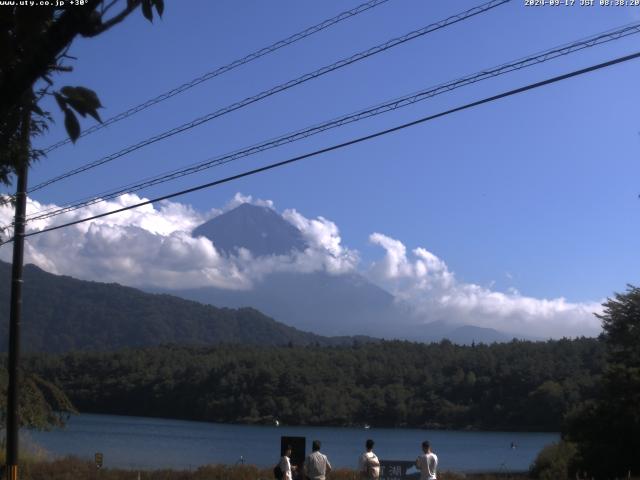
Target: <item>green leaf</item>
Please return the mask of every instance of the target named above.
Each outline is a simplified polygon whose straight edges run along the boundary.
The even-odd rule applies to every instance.
[[[86,112],[101,124],[102,122],[101,118],[96,110],[90,110]]]
[[[60,94],[56,92],[55,94],[54,92],[54,97],[59,106],[61,110],[65,111],[68,107],[67,108],[67,103],[65,99]]]
[[[36,103],[32,104],[31,109],[33,112],[41,116],[45,116],[45,113]]]
[[[71,97],[75,95],[75,87],[69,86],[63,86],[60,90],[60,92],[64,95],[68,97]]]
[[[74,87],[66,86],[61,89],[61,91],[66,97],[64,100],[83,117],[84,117],[88,114],[98,121],[101,122],[97,109],[102,107],[101,103],[97,95],[93,90],[80,86]]]
[[[67,108],[65,111],[65,127],[70,138],[74,143],[79,138],[80,134],[80,126],[78,121],[73,111]]]
[[[67,98],[66,100],[69,105],[84,118],[88,112],[88,111],[85,107],[82,102],[74,98]]]
[[[100,108],[103,107],[96,93],[92,90],[81,86],[76,86],[75,91],[76,95],[83,99],[86,105],[89,110]]]
[[[164,10],[164,0],[153,0],[153,2],[156,8],[156,10],[159,16],[162,17]]]
[[[145,18],[146,18],[151,22],[153,22],[153,16],[151,0],[142,0],[142,11]]]

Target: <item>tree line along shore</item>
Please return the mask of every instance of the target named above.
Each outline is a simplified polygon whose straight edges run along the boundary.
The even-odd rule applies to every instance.
[[[80,352],[58,355],[31,355],[24,359],[26,368],[46,381],[58,386],[80,412],[163,417],[226,423],[275,423],[295,425],[371,426],[492,430],[559,431],[563,418],[571,406],[593,396],[604,367],[604,349],[596,339],[583,339],[536,342],[515,341],[501,344],[461,346],[444,341],[433,345],[394,341],[335,347],[262,347],[230,345],[209,348],[172,346],[104,352]]]

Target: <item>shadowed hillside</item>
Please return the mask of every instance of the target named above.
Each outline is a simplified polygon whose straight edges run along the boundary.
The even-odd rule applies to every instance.
[[[170,343],[184,345],[208,345],[222,343],[237,343],[259,345],[313,344],[328,345],[353,342],[353,338],[329,338],[301,331],[278,322],[252,308],[231,309],[214,307],[164,294],[152,294],[119,285],[85,281],[48,273],[32,265],[26,265],[24,273],[22,335],[22,347],[27,351],[59,352],[74,350],[110,350],[125,347],[152,346]],[[0,301],[4,307],[0,310],[0,351],[7,350],[11,265],[0,261]]]

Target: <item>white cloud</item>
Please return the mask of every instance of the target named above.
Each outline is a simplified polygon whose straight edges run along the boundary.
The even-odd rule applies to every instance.
[[[249,288],[250,282],[233,263],[220,256],[211,242],[202,238],[192,238],[189,232],[205,220],[206,216],[200,214],[188,206],[165,201],[156,207],[150,205],[27,238],[25,249],[25,262],[33,263],[52,273],[69,275],[83,279],[120,283],[135,286],[151,286],[167,288],[187,288],[206,285],[234,288]],[[50,219],[36,221],[28,225],[27,232],[37,231],[55,225],[73,221],[137,203],[143,200],[135,195],[128,195],[117,200],[94,205],[80,211],[69,212]],[[27,215],[52,207],[29,199],[27,210]],[[0,250],[0,258],[10,262],[12,249],[5,247]],[[0,220],[4,222],[10,219],[11,210],[3,207],[0,211]]]
[[[35,264],[52,273],[69,275],[83,279],[122,283],[127,285],[176,289],[210,286],[231,289],[248,289],[256,281],[273,272],[303,272],[326,271],[333,274],[345,273],[355,268],[358,260],[356,253],[341,247],[338,227],[324,219],[310,220],[295,212],[289,217],[296,220],[294,224],[302,227],[302,233],[311,243],[305,251],[285,255],[254,258],[246,249],[229,258],[220,254],[211,241],[203,237],[193,238],[190,233],[194,228],[220,213],[243,203],[248,203],[273,208],[273,202],[253,198],[237,193],[222,211],[214,209],[202,215],[188,205],[166,201],[156,205],[148,205],[40,235],[28,237],[25,249],[25,262]],[[29,223],[27,233],[103,213],[144,201],[136,195],[126,195],[115,200],[96,204],[84,209]],[[40,211],[58,208],[29,199],[27,209],[28,216]],[[0,223],[11,223],[12,209],[3,206],[0,210]],[[11,249],[7,246],[0,249],[0,259],[11,262]]]
[[[305,252],[308,261],[321,264],[327,272],[334,274],[346,273],[355,270],[359,261],[358,253],[342,246],[338,228],[336,224],[322,217],[309,220],[293,209],[283,211],[283,218],[300,230],[309,247]]]
[[[274,202],[270,200],[255,199],[255,201],[251,195],[244,195],[238,191],[234,196],[225,206],[220,213],[223,213],[227,211],[232,210],[242,204],[247,203],[258,206],[266,207],[271,209],[275,209]]]
[[[370,241],[386,250],[382,261],[374,263],[369,273],[372,279],[390,290],[399,299],[413,306],[415,310],[426,322],[441,320],[459,324],[470,324],[493,328],[506,332],[517,332],[524,335],[542,338],[556,338],[564,336],[597,335],[600,330],[600,323],[593,313],[602,311],[600,303],[572,303],[563,298],[541,299],[521,295],[517,290],[511,289],[506,293],[495,291],[475,284],[458,282],[444,261],[424,248],[416,248],[412,253],[414,258],[408,258],[406,248],[402,242],[379,233],[370,235]]]
[[[24,260],[53,273],[70,275],[77,278],[139,286],[179,289],[208,286],[232,289],[249,289],[268,274],[278,272],[296,272],[307,273],[321,271],[336,275],[358,271],[359,253],[343,246],[338,225],[323,217],[308,219],[294,209],[284,210],[283,217],[300,231],[309,246],[303,251],[284,255],[255,257],[244,248],[229,257],[218,252],[212,242],[203,237],[193,238],[190,233],[196,226],[225,211],[247,202],[274,209],[273,202],[237,193],[223,209],[200,213],[188,205],[168,201],[155,205],[150,205],[28,238]],[[366,276],[393,293],[400,303],[411,305],[422,322],[441,320],[459,324],[473,324],[542,338],[599,334],[600,324],[591,312],[602,310],[599,303],[572,303],[563,298],[543,299],[528,297],[513,289],[502,292],[474,284],[459,282],[443,260],[425,248],[417,248],[409,252],[402,242],[380,233],[370,235],[370,241],[384,250],[384,255],[368,267]],[[54,218],[30,223],[27,231],[34,231],[134,204],[144,200],[136,195],[127,195],[116,200],[93,205],[81,211],[69,212]],[[29,199],[28,214],[54,207]],[[12,211],[9,207],[0,207],[0,223],[11,223]],[[7,245],[0,249],[0,260],[11,261],[11,248]]]
[[[408,261],[406,255],[406,247],[399,241],[379,233],[373,233],[369,238],[371,242],[380,246],[387,252],[383,260],[374,264],[372,270],[374,274],[382,278],[393,279],[397,279],[409,277],[410,278],[414,276],[413,266]]]

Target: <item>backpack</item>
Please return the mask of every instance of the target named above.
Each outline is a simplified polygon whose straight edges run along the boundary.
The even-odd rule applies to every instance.
[[[279,463],[273,468],[274,479],[281,480],[283,479],[283,473]]]

